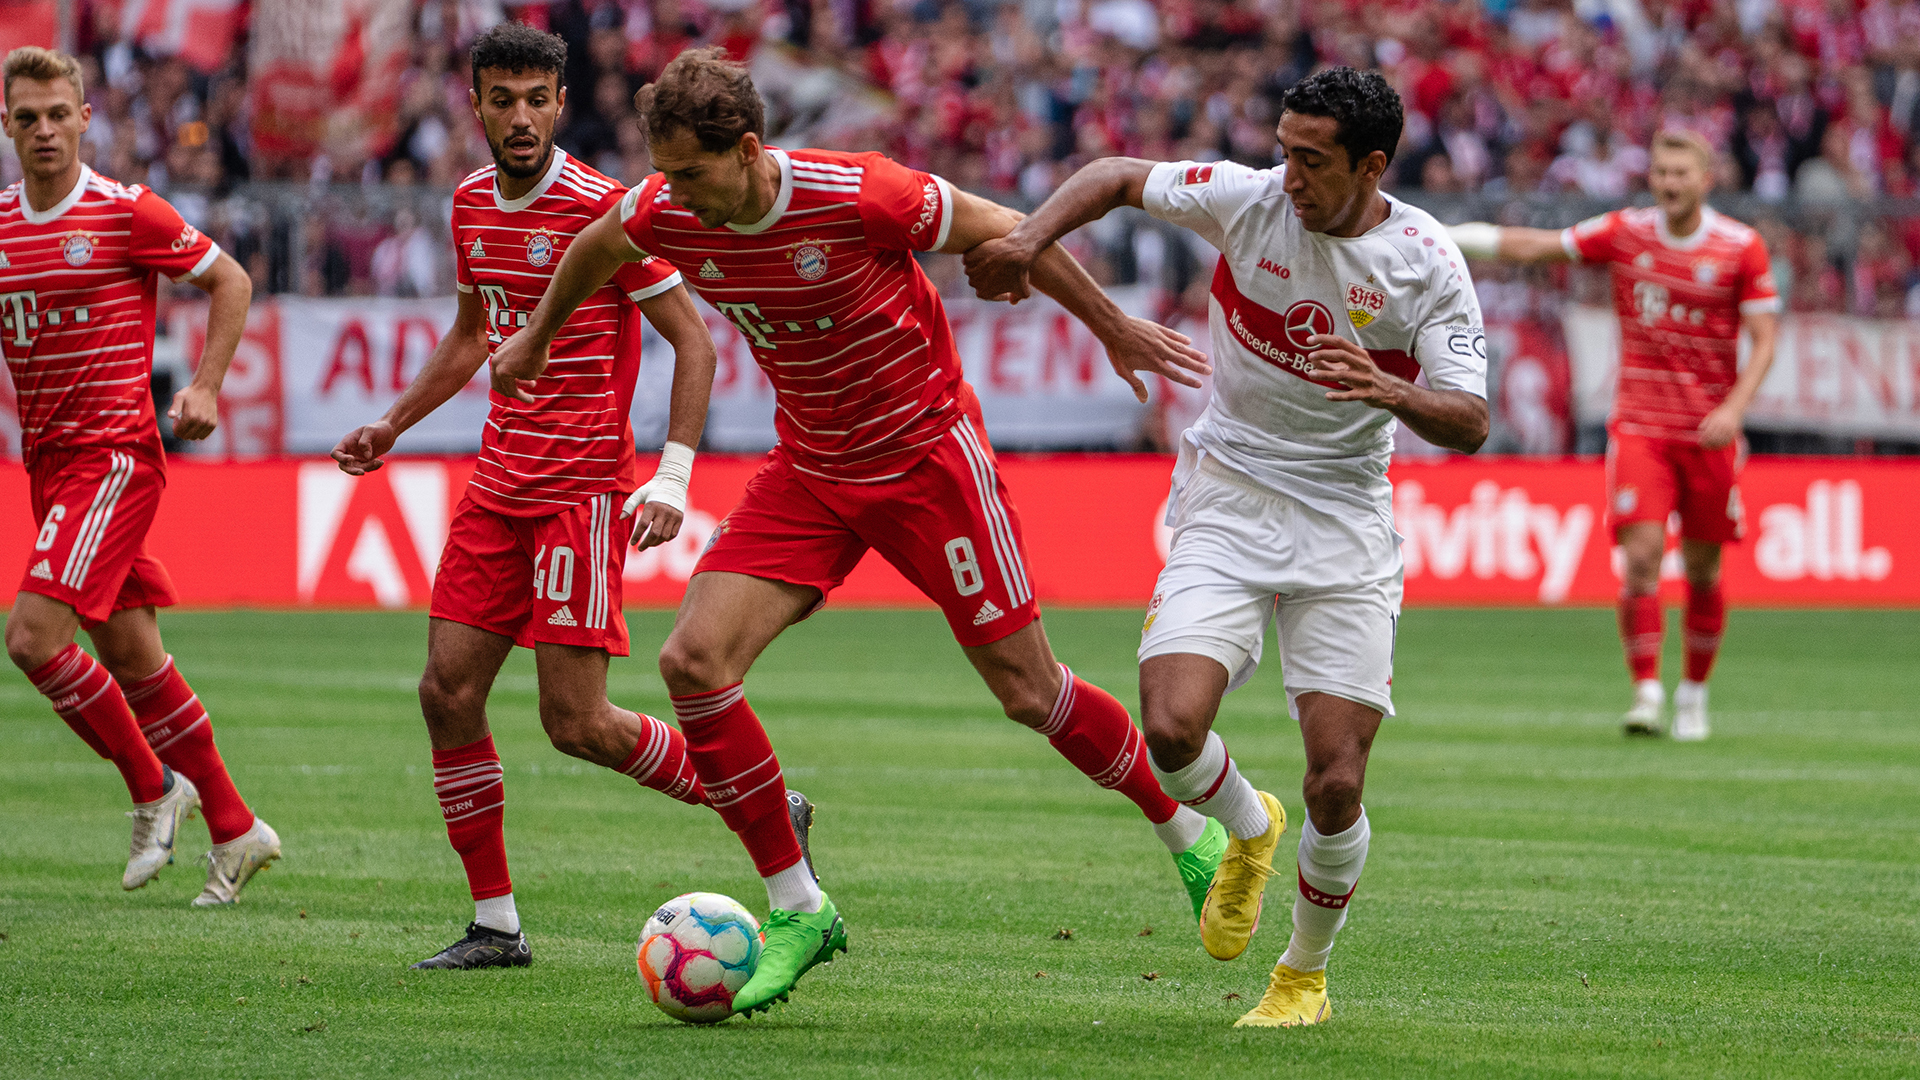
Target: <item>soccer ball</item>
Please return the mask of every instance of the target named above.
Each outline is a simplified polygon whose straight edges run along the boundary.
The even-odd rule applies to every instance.
[[[674,898],[661,906],[645,924],[637,945],[637,970],[651,1001],[667,1015],[687,1023],[704,1024],[720,1022],[732,1015],[734,994],[752,977],[764,945],[757,919],[736,901],[724,895],[694,891]]]

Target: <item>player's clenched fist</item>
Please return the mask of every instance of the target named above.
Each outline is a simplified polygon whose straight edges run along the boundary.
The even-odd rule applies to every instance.
[[[330,453],[342,471],[358,477],[377,470],[385,463],[380,459],[392,448],[397,435],[389,422],[382,420],[355,429],[342,439]]]
[[[1029,273],[1040,252],[1009,236],[982,242],[964,253],[964,263],[970,285],[982,300],[1017,302],[1030,296]]]
[[[216,429],[218,422],[217,394],[201,386],[190,386],[176,393],[168,411],[168,417],[172,422],[174,435],[182,440],[195,441],[205,439]]]
[[[504,397],[530,404],[536,401],[530,393],[535,381],[544,372],[548,361],[548,343],[543,341],[536,343],[536,335],[523,332],[510,337],[494,350],[491,360],[492,366],[491,380],[493,389]]]

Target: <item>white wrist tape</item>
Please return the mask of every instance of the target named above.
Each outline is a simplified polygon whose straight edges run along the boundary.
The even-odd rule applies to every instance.
[[[630,516],[647,503],[659,503],[681,513],[685,512],[695,450],[678,442],[667,442],[663,448],[658,466],[652,478],[629,496],[624,506],[624,516]]]
[[[1456,248],[1469,259],[1492,259],[1497,257],[1500,230],[1498,226],[1483,222],[1471,222],[1448,227],[1448,231]]]

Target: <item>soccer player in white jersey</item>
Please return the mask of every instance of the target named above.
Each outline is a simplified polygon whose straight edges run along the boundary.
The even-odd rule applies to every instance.
[[[983,297],[1020,299],[1034,258],[1062,235],[1125,204],[1192,229],[1222,251],[1208,306],[1215,380],[1210,406],[1182,438],[1169,506],[1172,549],[1149,606],[1140,651],[1141,710],[1153,766],[1167,794],[1223,822],[1232,838],[1205,903],[1200,933],[1211,955],[1232,960],[1249,944],[1286,816],[1278,801],[1243,778],[1211,726],[1222,696],[1253,675],[1267,620],[1277,619],[1289,710],[1301,725],[1307,761],[1292,938],[1261,1002],[1235,1026],[1295,1026],[1329,1018],[1324,968],[1366,857],[1370,830],[1361,800],[1367,756],[1383,715],[1392,713],[1391,670],[1403,568],[1392,523],[1387,467],[1396,419],[1433,444],[1471,454],[1487,437],[1484,338],[1479,307],[1464,264],[1432,217],[1378,191],[1402,129],[1402,102],[1380,76],[1340,67],[1316,74],[1287,91],[1277,131],[1284,167],[1259,171],[1236,164],[1103,159],[1077,173],[1006,238],[976,247],[966,258],[971,282]]]

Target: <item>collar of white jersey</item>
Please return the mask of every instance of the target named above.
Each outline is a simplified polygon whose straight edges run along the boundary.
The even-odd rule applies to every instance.
[[[1701,221],[1694,231],[1685,237],[1675,237],[1669,229],[1665,212],[1655,207],[1656,230],[1659,239],[1666,248],[1683,251],[1689,251],[1699,247],[1706,242],[1718,215],[1710,206],[1701,206]]]
[[[539,183],[526,194],[512,201],[503,197],[499,186],[501,173],[497,167],[492,193],[497,208],[504,212],[514,212],[524,209],[544,194],[558,178],[567,160],[566,152],[558,147],[553,147],[549,166]]]
[[[33,225],[44,225],[58,219],[78,202],[89,185],[94,175],[90,167],[82,163],[76,184],[59,202],[44,212],[34,210],[27,197],[23,182],[20,199],[22,214],[26,222]]]
[[[1388,203],[1388,212],[1379,224],[1355,236],[1337,236],[1330,233],[1308,231],[1306,234],[1318,240],[1340,243],[1351,243],[1365,240],[1382,231],[1395,217],[1405,204],[1384,192],[1380,192],[1380,197]]]
[[[791,160],[784,151],[768,145],[765,150],[780,166],[780,181],[777,197],[767,214],[757,221],[744,225],[727,222],[726,227],[739,233],[750,234],[761,233],[776,224],[783,215],[791,199],[793,188],[793,172]]]

